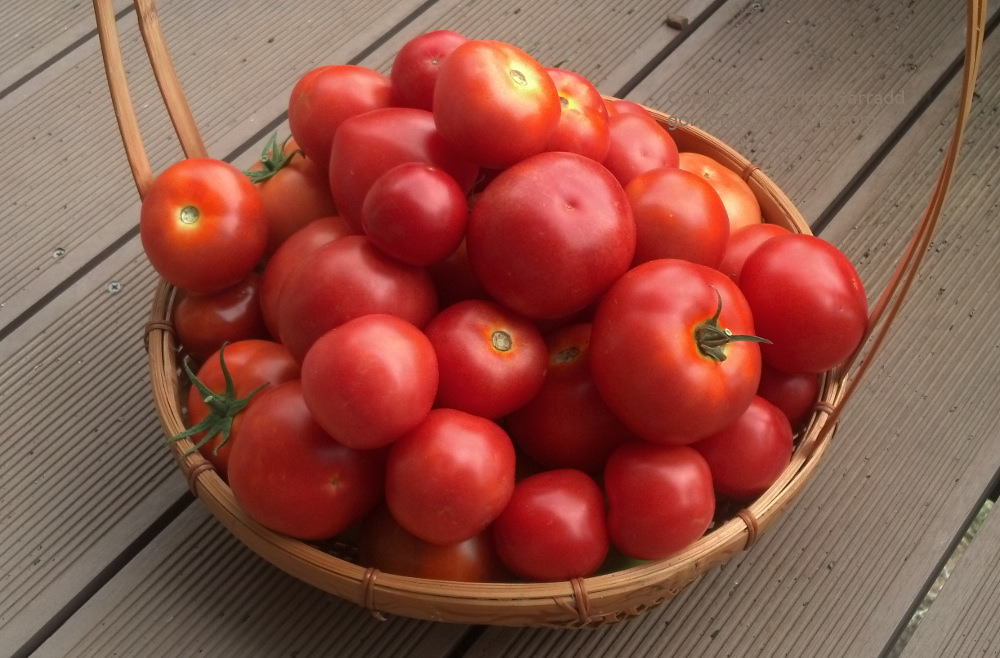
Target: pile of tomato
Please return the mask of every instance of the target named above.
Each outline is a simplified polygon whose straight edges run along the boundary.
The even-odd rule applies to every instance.
[[[402,575],[463,580],[558,580],[591,575],[618,559],[655,560],[678,553],[709,530],[721,501],[747,501],[767,490],[790,461],[795,437],[817,400],[819,374],[842,363],[859,347],[867,328],[867,301],[859,277],[845,255],[821,239],[762,222],[758,203],[746,182],[705,155],[679,152],[670,132],[635,103],[602,97],[587,78],[565,69],[545,67],[517,47],[442,30],[418,36],[401,48],[388,75],[358,65],[322,65],[299,78],[289,100],[289,141],[272,140],[249,172],[210,158],[180,160],[160,174],[143,200],[140,223],[143,246],[155,269],[178,290],[171,314],[190,380],[188,435],[216,468],[248,515],[268,528],[309,542],[349,536],[365,564]]]

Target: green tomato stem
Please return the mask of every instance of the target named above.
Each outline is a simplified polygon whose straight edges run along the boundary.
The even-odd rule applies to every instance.
[[[732,342],[746,342],[771,343],[766,339],[751,335],[734,334],[727,328],[720,327],[718,323],[722,308],[721,294],[715,289],[718,300],[717,310],[713,316],[695,327],[694,336],[699,351],[702,355],[721,363],[727,359],[726,346]]]

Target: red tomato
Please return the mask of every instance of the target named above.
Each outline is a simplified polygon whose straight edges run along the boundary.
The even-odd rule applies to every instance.
[[[181,291],[171,308],[172,319],[178,340],[188,354],[200,362],[216,351],[224,344],[251,339],[264,339],[270,336],[265,325],[261,305],[261,276],[252,271],[246,279],[234,286],[218,292],[201,295],[192,295]]]
[[[515,476],[515,450],[507,434],[493,421],[453,409],[433,409],[416,428],[393,443],[389,450],[386,478],[386,501],[395,519],[411,533],[431,543],[446,545],[465,541],[484,531],[502,512],[513,492]]]
[[[820,378],[816,373],[784,373],[769,366],[765,363],[762,368],[761,378],[756,395],[766,399],[783,411],[794,429],[800,429],[809,418],[819,398]]]
[[[716,432],[736,420],[751,402],[760,380],[761,356],[758,344],[749,340],[755,329],[749,306],[735,283],[714,269],[675,259],[661,259],[636,266],[621,278],[600,301],[593,324],[591,340],[591,363],[595,384],[609,407],[634,431],[650,442],[668,444],[688,444]]]
[[[234,446],[230,460],[230,485],[234,496],[247,515],[265,527],[304,540],[316,540],[329,538],[347,529],[373,510],[382,498],[385,473],[385,450],[355,450],[342,445],[327,435],[313,419],[302,397],[300,381],[292,380],[261,392],[254,405],[248,408],[240,439]]]
[[[650,116],[648,109],[642,105],[633,101],[622,99],[612,98],[614,99],[606,99],[606,106],[610,114],[634,114],[647,117]]]
[[[336,440],[349,447],[363,449],[384,447],[418,425],[431,409],[437,392],[438,376],[437,360],[431,342],[418,328],[398,317],[384,314],[368,314],[345,322],[318,338],[307,352],[302,364],[302,394],[317,423]]]
[[[340,214],[360,233],[362,225],[362,205],[371,185],[383,174],[397,165],[412,162],[426,163],[444,170],[452,176],[463,190],[470,190],[476,181],[478,166],[460,156],[447,145],[435,126],[433,114],[424,110],[394,107],[371,112],[346,120],[334,137],[329,163],[329,185]]]
[[[556,86],[561,104],[561,115],[557,126],[547,145],[546,150],[555,151],[568,151],[589,157],[599,162],[603,160],[610,146],[610,138],[608,124],[608,112],[602,96],[589,80],[576,72],[553,67],[546,69]]]
[[[712,267],[719,266],[729,238],[729,222],[725,207],[712,186],[694,174],[675,167],[663,167],[648,171],[633,178],[625,188],[636,224],[637,238],[633,265],[660,258],[678,258]]]
[[[501,303],[526,316],[538,319],[565,317],[580,310],[592,302],[629,268],[635,250],[635,224],[623,189],[609,172],[594,160],[572,153],[546,152],[524,160],[500,173],[479,196],[472,209],[466,238],[470,261],[477,277],[487,291]]]
[[[717,268],[737,283],[739,279],[739,274],[747,257],[755,249],[765,241],[775,236],[789,233],[789,230],[779,225],[766,223],[748,224],[738,229],[731,234],[722,259]]]
[[[273,136],[258,161],[249,169],[251,179],[256,184],[261,196],[269,237],[266,254],[272,254],[288,237],[316,219],[336,215],[336,208],[330,191],[325,169],[303,154],[294,140],[289,138],[280,149]]]
[[[178,288],[193,293],[215,292],[237,284],[250,274],[262,258],[267,242],[267,229],[259,193],[245,175],[231,164],[210,158],[190,158],[173,164],[156,177],[143,200],[140,212],[140,236],[145,253],[155,270],[165,279]]]
[[[545,468],[572,468],[591,473],[600,473],[611,452],[619,445],[635,437],[607,407],[596,388],[590,369],[590,344],[591,324],[579,323],[555,330],[545,337],[548,353],[548,366],[541,389],[529,402],[506,417],[505,426],[513,441],[525,454]]]
[[[263,275],[260,292],[260,301],[264,322],[272,337],[279,336],[279,313],[281,293],[286,278],[307,254],[321,245],[343,236],[350,234],[351,230],[346,221],[339,217],[326,217],[315,220],[292,235],[277,249],[267,262]]]
[[[434,88],[442,62],[456,48],[470,39],[454,31],[442,29],[422,34],[411,39],[400,48],[395,57],[389,74],[395,99],[398,105],[432,111]]]
[[[509,573],[496,554],[492,533],[487,530],[466,541],[447,545],[436,545],[418,538],[397,523],[385,505],[378,508],[362,522],[358,544],[360,564],[389,573],[418,578],[466,582],[501,582],[509,579]]]
[[[492,302],[484,300],[466,300],[445,308],[426,325],[425,332],[437,355],[440,374],[436,406],[457,409],[492,419],[499,418],[526,404],[539,390],[545,376],[547,351],[541,333],[531,321]]]
[[[503,168],[544,150],[559,122],[561,111],[559,96],[555,85],[543,66],[525,52],[510,44],[498,41],[475,40],[456,47],[441,64],[434,92],[433,112],[436,125],[447,142],[466,157],[484,167]]]
[[[765,361],[775,368],[787,372],[819,373],[837,366],[853,353],[865,335],[868,323],[868,303],[860,277],[849,259],[838,249],[819,237],[792,233],[767,240],[748,256],[741,271],[739,284],[750,305],[759,334],[772,342],[760,348]]]
[[[638,559],[662,559],[679,552],[703,536],[710,525],[715,512],[715,498],[710,469],[704,458],[689,446],[655,445],[641,440],[624,444],[611,454],[604,472],[604,481],[608,504],[607,524],[612,543],[627,556]]]
[[[282,288],[279,312],[279,337],[297,359],[301,360],[313,342],[328,331],[353,318],[372,313],[384,313],[398,316],[421,328],[437,313],[436,295],[430,276],[421,268],[405,264],[384,254],[364,236],[348,235],[319,246],[303,258],[298,266],[288,276]]]
[[[744,226],[762,222],[760,205],[750,186],[739,175],[708,156],[691,152],[679,153],[678,166],[703,177],[716,189],[726,207],[730,223],[731,234]]]
[[[255,400],[255,391],[264,386],[274,386],[299,377],[299,366],[283,346],[273,341],[251,339],[233,343],[210,355],[197,373],[197,379],[205,388],[192,384],[188,397],[188,416],[192,429],[204,423],[212,425],[211,429],[193,434],[191,438],[205,458],[211,462],[224,480],[228,479],[228,465],[231,448],[238,440],[247,405]],[[233,388],[228,392],[225,372],[229,372]],[[222,365],[224,357],[225,373]]]
[[[443,170],[425,163],[411,162],[397,165],[377,178],[368,191],[361,209],[362,228],[373,243],[388,254],[404,262],[416,265],[429,265],[443,260],[455,251],[464,238],[469,212],[465,193],[453,177]]]
[[[793,432],[785,413],[760,396],[754,398],[747,410],[732,424],[721,431],[692,445],[707,461],[716,491],[723,496],[740,500],[751,499],[763,493],[776,481],[790,461],[793,450]]]
[[[291,133],[308,157],[324,169],[328,166],[333,138],[341,123],[350,117],[376,109],[392,106],[394,101],[389,77],[369,68],[353,65],[324,65],[307,72],[296,83],[290,95],[288,116]]]
[[[470,299],[485,299],[490,297],[476,277],[469,260],[466,241],[464,239],[455,251],[444,260],[427,266],[428,271],[434,282],[438,295],[440,307],[445,308],[459,301]]]
[[[646,112],[620,112],[609,117],[610,146],[603,163],[619,181],[624,186],[637,176],[653,169],[678,166],[678,149],[671,135]]]
[[[557,581],[589,576],[601,566],[609,550],[609,538],[605,515],[605,503],[602,491],[591,477],[580,471],[560,468],[527,477],[516,485],[509,503],[492,526],[497,551],[502,561],[512,572],[526,579],[538,581]]]

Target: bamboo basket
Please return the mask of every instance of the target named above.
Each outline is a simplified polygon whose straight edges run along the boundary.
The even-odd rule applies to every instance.
[[[364,607],[381,619],[387,614],[446,622],[516,626],[595,627],[635,617],[665,602],[704,573],[749,548],[782,515],[813,475],[837,427],[839,415],[881,344],[913,280],[934,229],[953,176],[979,66],[986,12],[985,1],[968,0],[963,86],[953,135],[931,200],[889,284],[872,307],[869,335],[857,354],[844,365],[823,375],[817,404],[808,423],[797,439],[793,458],[776,482],[753,502],[717,523],[708,533],[676,556],[608,574],[553,583],[463,583],[403,577],[360,566],[345,558],[351,551],[333,551],[268,530],[246,515],[212,465],[195,450],[189,438],[170,443],[170,448],[192,491],[233,535],[263,558],[300,580]],[[145,335],[151,383],[158,415],[166,436],[174,436],[185,429],[177,351],[170,321],[174,289],[161,279],[155,289]],[[668,115],[651,108],[652,117],[670,130],[680,150],[697,152],[714,158],[746,179],[760,203],[764,220],[803,234],[811,232],[806,221],[777,185],[744,156],[713,136],[691,125],[668,125]],[[141,199],[153,180],[128,89],[111,0],[93,0],[112,100],[129,164]],[[159,23],[154,0],[134,0],[146,50],[175,131],[187,158],[208,155],[173,67]]]

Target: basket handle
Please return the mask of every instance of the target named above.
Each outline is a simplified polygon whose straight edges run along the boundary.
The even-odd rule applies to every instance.
[[[154,178],[142,138],[126,78],[112,0],[93,0],[101,48],[112,101],[125,149],[140,198],[143,198]],[[154,0],[133,0],[146,51],[171,121],[186,157],[206,157],[207,152],[168,51]]]

